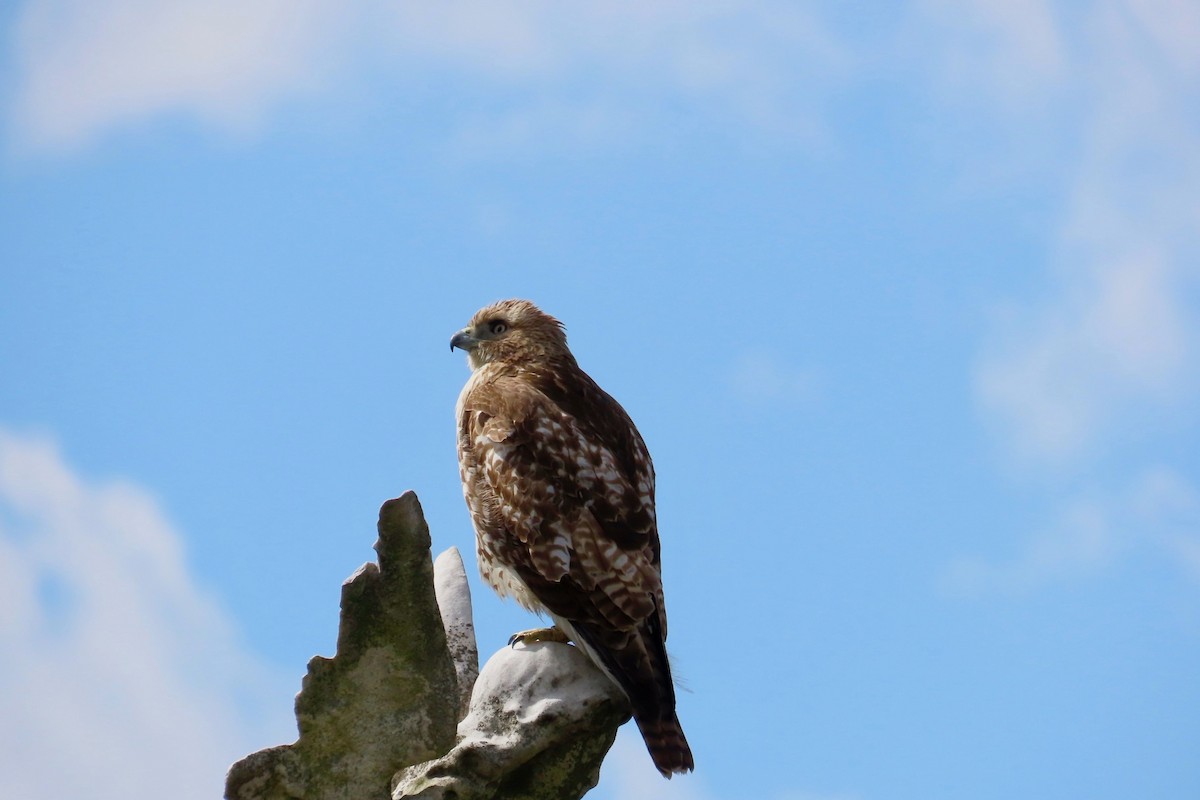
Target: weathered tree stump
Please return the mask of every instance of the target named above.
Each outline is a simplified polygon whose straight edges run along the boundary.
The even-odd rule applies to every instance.
[[[333,658],[313,657],[295,703],[299,737],[295,743],[261,750],[235,763],[227,773],[226,800],[357,800],[415,798],[499,799],[580,798],[596,783],[601,763],[629,709],[622,692],[573,647],[552,642],[500,650],[479,673],[469,591],[461,558],[453,548],[431,562],[429,532],[414,492],[384,503],[379,518],[378,563],[365,564],[343,585],[337,649]]]

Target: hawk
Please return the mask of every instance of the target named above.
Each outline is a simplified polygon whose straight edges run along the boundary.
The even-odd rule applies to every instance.
[[[505,300],[482,309],[450,340],[451,347],[466,351],[472,373],[457,401],[457,446],[463,490],[475,531],[480,574],[502,596],[511,596],[528,609],[549,615],[565,639],[575,642],[629,697],[635,720],[657,769],[666,777],[694,769],[693,758],[676,714],[674,688],[665,647],[667,631],[655,510],[655,478],[651,458],[637,428],[622,407],[582,371],[568,348],[563,325],[527,300]]]

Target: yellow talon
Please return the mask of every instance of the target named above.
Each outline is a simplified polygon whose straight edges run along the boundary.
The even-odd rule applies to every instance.
[[[517,643],[530,644],[536,642],[556,642],[566,644],[570,642],[569,637],[562,631],[555,627],[545,627],[521,631],[513,634],[508,641],[509,646],[514,648]]]

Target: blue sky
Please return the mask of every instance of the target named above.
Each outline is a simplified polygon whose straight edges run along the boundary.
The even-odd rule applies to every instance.
[[[218,796],[227,764],[246,752],[295,738],[290,705],[309,657],[333,651],[339,583],[370,557],[378,505],[410,488],[419,492],[438,549],[473,547],[454,462],[452,406],[468,370],[446,343],[480,305],[527,296],[564,321],[579,362],[632,413],[656,458],[673,660],[684,685],[679,712],[697,755],[697,774],[667,783],[657,777],[633,732],[623,731],[592,796],[681,800],[1086,797],[1194,798],[1200,794],[1200,416],[1196,415],[1200,358],[1200,9],[1172,0],[915,2],[864,10],[835,3],[335,3],[328,0],[27,0],[0,9],[0,718],[0,785],[28,800],[85,791],[96,797]],[[531,621],[480,586],[471,570],[482,654]]]

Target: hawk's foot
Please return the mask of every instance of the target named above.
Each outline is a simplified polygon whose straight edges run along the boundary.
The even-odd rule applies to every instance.
[[[524,644],[530,644],[536,642],[556,642],[565,644],[570,642],[569,637],[561,630],[556,627],[545,627],[521,631],[513,634],[508,641],[509,646],[512,647],[519,643]]]

